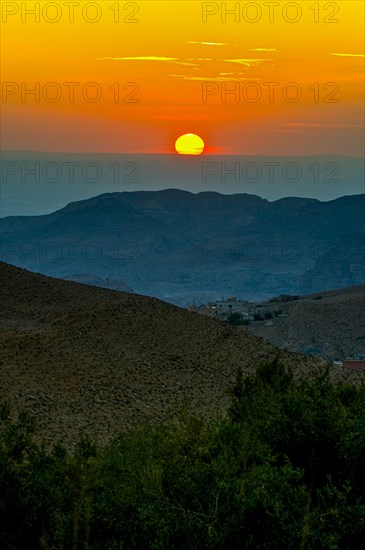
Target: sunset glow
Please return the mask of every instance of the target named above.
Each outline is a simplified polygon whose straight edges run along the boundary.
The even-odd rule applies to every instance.
[[[124,152],[139,153],[172,153],[175,140],[187,127],[207,137],[216,154],[310,154],[325,153],[362,155],[363,118],[364,4],[358,1],[342,0],[332,3],[300,1],[269,8],[272,3],[170,2],[156,1],[126,2],[88,2],[82,0],[72,7],[66,2],[3,2],[2,45],[2,88],[3,148],[8,150]],[[35,13],[35,4],[40,5],[39,14]]]

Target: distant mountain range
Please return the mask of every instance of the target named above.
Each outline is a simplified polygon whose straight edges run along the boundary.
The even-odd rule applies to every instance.
[[[2,167],[0,217],[49,214],[61,208],[68,203],[87,199],[103,193],[146,191],[159,191],[172,187],[194,193],[210,191],[224,194],[245,193],[262,197],[272,201],[285,197],[311,197],[325,202],[346,195],[364,194],[364,157],[322,155],[300,156],[206,155],[198,156],[167,154],[107,154],[101,153],[83,154],[12,151],[1,151]]]
[[[245,194],[224,195],[213,192],[192,193],[175,189],[159,191],[109,193],[73,203],[49,215],[1,218],[0,222],[1,246],[1,260],[39,273],[117,289],[132,290],[183,305],[193,300],[204,301],[226,295],[236,295],[253,301],[282,293],[302,294],[364,283],[365,195],[346,196],[327,202],[311,199],[290,197],[270,202],[257,196]]]

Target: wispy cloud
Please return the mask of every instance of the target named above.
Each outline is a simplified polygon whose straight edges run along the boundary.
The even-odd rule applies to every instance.
[[[251,49],[247,49],[244,51],[261,52],[273,52],[280,51],[275,48],[249,48]]]
[[[128,57],[108,57],[96,58],[97,61],[132,61],[155,62],[172,63],[182,65],[197,67],[202,62],[236,63],[249,68],[259,66],[262,62],[271,61],[270,59],[254,58],[225,59],[220,59],[204,58],[200,57],[196,58],[183,58],[159,56],[136,56],[132,57],[126,56]]]
[[[261,80],[257,78],[237,77],[218,76],[212,77],[195,76],[181,75],[169,74],[168,77],[191,81],[205,81],[214,83],[215,82],[227,82],[234,81],[232,82],[241,81],[256,81]],[[233,74],[235,73],[230,73]]]
[[[358,127],[360,128],[364,126],[362,124],[342,123],[309,123],[295,122],[293,123],[287,123],[286,127],[287,126],[292,127],[325,127],[323,128],[330,127],[328,128],[337,127]]]
[[[108,57],[96,58],[96,60],[114,60],[118,61],[123,60],[130,60],[149,61],[169,61],[167,62],[176,61],[180,59],[178,58],[167,57],[159,56],[137,56],[133,57]]]
[[[220,60],[222,61],[230,63],[234,63],[246,66],[247,67],[256,67],[260,65],[262,63],[268,61],[273,61],[268,59],[262,59],[244,58],[242,59],[230,59]]]
[[[217,46],[237,46],[237,44],[226,43],[220,42],[213,42],[195,41],[188,41],[185,43],[190,44],[200,45]]]
[[[328,55],[343,57],[359,57],[364,58],[365,56],[365,54],[361,54],[347,53],[331,53]]]
[[[236,43],[215,42],[197,41],[188,41],[185,43],[190,44],[200,45],[217,46],[238,46],[238,44]],[[277,48],[258,47],[256,48],[249,48],[244,50],[244,51],[255,52],[278,52]]]
[[[197,61],[194,59],[183,59],[170,57],[158,56],[137,56],[133,57],[108,57],[96,58],[97,61],[111,60],[112,61],[136,61],[159,62],[163,62],[172,63],[180,65],[192,66],[194,67],[198,65],[196,63],[192,63],[189,61]]]

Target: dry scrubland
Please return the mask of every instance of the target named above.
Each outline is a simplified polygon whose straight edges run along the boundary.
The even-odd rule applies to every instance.
[[[322,356],[332,359],[341,359],[352,353],[365,352],[365,284],[306,296],[296,301],[281,304],[277,305],[288,316],[283,318],[275,318],[272,325],[266,327],[264,323],[250,324],[250,331],[257,336],[261,336],[271,343],[279,347],[285,346],[290,351],[302,353],[316,347]],[[319,294],[323,297],[319,300],[312,299]]]
[[[278,350],[242,328],[226,327],[219,322],[178,308],[153,298],[97,288],[50,278],[0,263],[1,288],[0,393],[1,400],[9,400],[15,410],[27,409],[36,416],[40,434],[50,442],[60,439],[70,447],[80,433],[89,434],[100,444],[130,426],[145,420],[163,421],[177,415],[186,404],[209,417],[217,411],[224,411],[229,401],[227,390],[231,387],[238,366],[242,366],[244,373],[252,372],[258,362],[274,357]],[[291,363],[299,374],[309,375],[325,362],[320,359],[303,357],[287,352],[281,352],[282,361]],[[334,377],[359,377],[333,367]]]

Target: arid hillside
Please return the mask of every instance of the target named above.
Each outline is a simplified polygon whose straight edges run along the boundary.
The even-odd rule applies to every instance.
[[[50,441],[61,440],[70,446],[81,433],[89,433],[101,442],[118,432],[143,420],[160,421],[176,416],[185,404],[207,416],[224,409],[228,401],[227,390],[232,383],[237,368],[240,364],[246,373],[250,372],[258,361],[276,355],[276,350],[261,339],[238,327],[226,327],[218,321],[195,314],[152,298],[54,279],[0,263],[1,288],[0,293],[1,323],[0,358],[0,399],[10,401],[15,410],[26,409],[34,413],[38,421],[40,432]],[[291,362],[299,372],[312,373],[323,360],[311,358],[302,358],[283,351],[283,360]]]
[[[298,300],[280,304],[273,303],[273,307],[281,309],[286,317],[275,317],[269,322],[252,323],[249,328],[252,333],[263,338],[278,347],[301,353],[310,353],[322,356],[332,360],[345,358],[347,356],[365,353],[365,284],[301,297]]]

